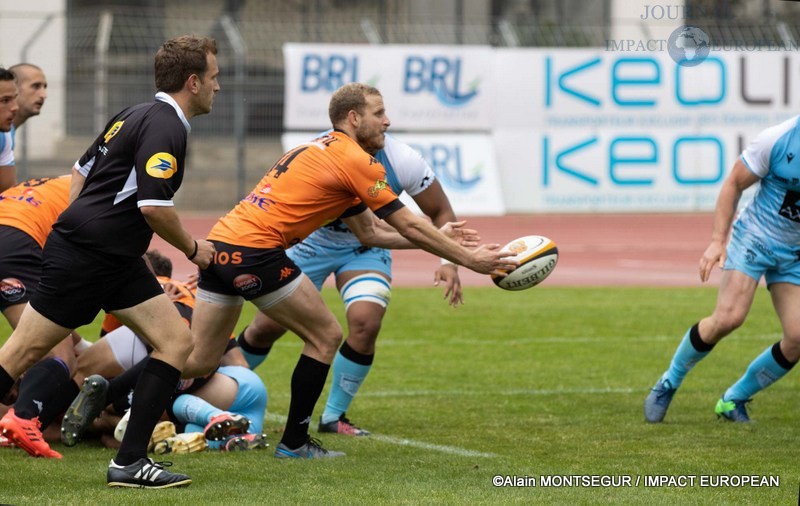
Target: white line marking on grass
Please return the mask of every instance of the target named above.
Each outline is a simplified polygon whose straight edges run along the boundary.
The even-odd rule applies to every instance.
[[[492,458],[497,457],[497,454],[480,452],[452,446],[440,445],[403,438],[377,434],[373,433],[369,439],[400,446],[406,446],[449,454],[468,457],[473,457]],[[265,419],[282,423],[286,423],[286,416],[267,412],[265,416]]]
[[[400,446],[410,446],[416,448],[467,457],[472,457],[493,458],[498,456],[492,453],[487,453],[464,449],[463,448],[427,443],[408,439],[376,434],[372,434],[369,438],[379,441]]]
[[[440,396],[475,396],[479,395],[502,396],[537,395],[572,395],[595,394],[638,393],[645,389],[619,388],[575,388],[573,389],[517,389],[493,392],[487,391],[465,390],[414,390],[392,391],[360,392],[358,396],[383,398],[386,397]]]
[[[527,337],[510,338],[506,339],[456,338],[437,340],[437,344],[481,345],[492,346],[501,345],[561,343],[615,343],[619,342],[634,343],[660,341],[672,341],[679,342],[683,336],[677,334],[673,335],[656,335],[627,337],[589,336],[577,336],[573,337],[557,336]],[[380,346],[430,346],[430,340],[422,339],[386,339],[380,341]],[[783,335],[779,333],[748,335],[744,334],[737,336],[737,340],[751,340],[758,341],[780,339]]]

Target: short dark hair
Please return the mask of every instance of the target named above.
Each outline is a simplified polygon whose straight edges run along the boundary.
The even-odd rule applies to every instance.
[[[10,70],[3,67],[0,67],[0,81],[14,81],[15,79],[15,75]]]
[[[156,276],[161,276],[171,278],[173,269],[172,263],[170,259],[162,254],[157,250],[150,250],[145,253],[152,266],[153,271]]]
[[[189,77],[193,74],[200,76],[207,71],[207,54],[217,54],[217,48],[215,39],[207,37],[199,37],[191,35],[184,35],[165,42],[157,52],[155,56],[155,85],[157,90],[168,93],[172,93],[180,91]]]
[[[355,110],[361,113],[366,105],[366,96],[371,95],[382,96],[377,88],[361,83],[350,83],[341,87],[335,91],[330,100],[329,107],[329,116],[332,126],[335,126],[346,118],[350,110]]]

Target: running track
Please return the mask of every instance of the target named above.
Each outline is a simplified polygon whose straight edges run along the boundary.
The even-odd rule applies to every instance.
[[[506,243],[522,235],[545,235],[556,242],[560,252],[559,262],[554,272],[545,283],[550,286],[701,286],[697,268],[699,259],[709,242],[712,225],[712,214],[686,214],[514,215],[502,217],[467,217],[467,226],[478,230],[484,242]],[[394,251],[393,282],[394,286],[431,286],[438,259],[418,250]],[[192,265],[178,252],[156,236],[152,245],[174,260],[174,277],[183,279],[194,270]],[[183,215],[183,222],[195,237],[204,237],[219,215]],[[493,286],[489,278],[461,267],[459,276],[465,286]],[[708,283],[715,286],[720,276],[716,269]]]

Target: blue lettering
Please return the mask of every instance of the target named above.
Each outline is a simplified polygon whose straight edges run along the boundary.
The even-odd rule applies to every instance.
[[[421,57],[409,56],[406,60],[404,86],[404,92],[409,93],[418,93],[424,89],[426,85],[426,80],[424,74],[426,66],[425,62]]]
[[[637,90],[642,86],[654,85],[661,83],[661,76],[660,67],[656,61],[652,58],[621,58],[614,63],[612,70],[612,79],[611,83],[612,95],[613,100],[617,105],[630,107],[634,106],[653,107],[657,102],[653,99],[641,99],[637,100],[621,98],[619,92],[622,87],[634,85]],[[624,67],[633,66],[641,66],[643,64],[652,69],[652,73],[649,77],[629,78],[622,77],[620,70]]]
[[[726,68],[724,62],[717,57],[708,56],[700,65],[693,67],[685,67],[681,65],[676,65],[675,80],[675,92],[677,101],[684,106],[692,106],[716,104],[722,102],[726,94]],[[719,69],[719,76],[716,81],[718,84],[716,94],[703,97],[689,98],[685,98],[682,91],[682,76],[684,71],[690,72],[712,63],[718,65]],[[705,90],[711,88],[701,81],[695,78],[687,81],[694,90]]]
[[[599,99],[591,96],[569,87],[566,81],[571,76],[581,72],[586,69],[597,65],[601,63],[601,59],[597,57],[584,63],[571,68],[559,75],[557,80],[558,88],[564,92],[588,103],[598,108],[601,104]],[[552,95],[551,91],[552,77],[552,68],[551,57],[547,56],[545,63],[546,83],[545,101],[548,108],[552,107]]]
[[[333,54],[326,57],[313,54],[304,55],[301,83],[301,90],[307,93],[321,91],[333,92],[345,84],[358,81],[358,60],[356,56],[349,57]]]
[[[405,93],[413,94],[425,91],[434,94],[442,105],[449,107],[460,107],[472,100],[478,93],[477,86],[479,81],[475,80],[466,90],[461,90],[461,58],[452,59],[442,56],[432,57],[429,61],[419,56],[410,56],[406,58],[403,88]]]
[[[678,183],[686,185],[712,185],[722,180],[724,173],[724,162],[723,147],[721,141],[715,137],[681,137],[675,140],[673,147],[672,173],[674,178]],[[706,177],[690,177],[683,175],[679,169],[679,152],[681,145],[687,143],[698,144],[709,143],[717,149],[717,160],[716,173]]]
[[[446,78],[450,72],[450,61],[443,57],[434,57],[431,61],[431,68],[429,84],[429,91],[434,92],[438,89],[448,89]],[[460,60],[456,60],[455,64],[456,72],[454,78],[454,89],[457,87],[460,67]]]
[[[481,181],[480,169],[472,171],[475,175],[470,175],[463,167],[460,146],[456,145],[449,146],[447,145],[433,144],[426,148],[419,145],[413,145],[412,147],[421,153],[433,170],[437,177],[445,187],[451,188],[462,191],[469,190]]]
[[[570,167],[565,166],[562,162],[563,159],[571,154],[597,143],[597,137],[592,137],[588,140],[574,145],[569,148],[558,153],[555,159],[555,169],[576,178],[593,186],[599,186],[599,180],[596,178]],[[544,135],[543,142],[543,159],[544,163],[543,170],[543,186],[550,186],[550,167],[549,144],[549,138]]]
[[[626,165],[634,165],[636,169],[643,169],[644,164],[654,165],[658,163],[658,149],[655,142],[650,137],[621,137],[613,139],[609,147],[609,174],[611,181],[618,185],[626,186],[629,185],[643,185],[648,186],[653,184],[653,178],[641,178],[625,177],[621,169]],[[644,156],[633,156],[625,157],[618,154],[617,145],[628,145],[636,147],[644,148],[648,154]]]

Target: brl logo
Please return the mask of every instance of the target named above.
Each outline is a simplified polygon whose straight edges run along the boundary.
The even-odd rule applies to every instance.
[[[434,94],[441,104],[453,108],[464,106],[475,98],[478,94],[479,77],[474,78],[469,84],[464,85],[462,81],[462,61],[460,57],[450,58],[442,56],[437,56],[426,58],[419,56],[408,56],[405,62],[403,90],[409,94],[416,94],[425,92]]]
[[[363,81],[360,79],[359,64],[359,57],[355,55],[335,54],[324,55],[310,53],[303,56],[301,83],[301,92],[308,93],[323,91],[332,93],[342,86],[352,82],[363,82],[372,86],[377,86],[379,76],[374,76]]]
[[[481,182],[482,163],[468,169],[463,167],[461,149],[460,145],[440,144],[430,144],[426,145],[410,144],[414,149],[418,151],[429,164],[444,186],[460,191],[469,191]]]

